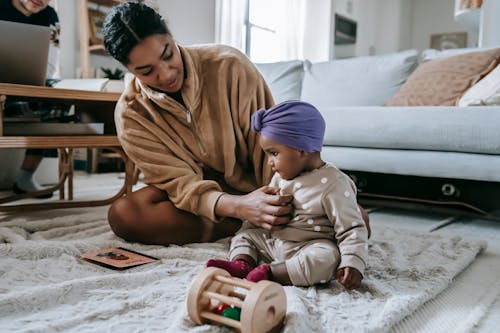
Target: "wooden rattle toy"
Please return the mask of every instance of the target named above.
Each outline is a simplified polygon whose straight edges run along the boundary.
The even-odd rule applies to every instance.
[[[270,281],[261,281],[257,283],[233,277],[225,270],[213,267],[208,267],[198,274],[192,283],[188,292],[187,307],[190,318],[199,325],[211,323],[220,324],[232,327],[243,333],[254,333],[273,332],[281,329],[286,313],[286,297],[284,289],[280,284]],[[237,317],[236,313],[239,313],[239,322]]]

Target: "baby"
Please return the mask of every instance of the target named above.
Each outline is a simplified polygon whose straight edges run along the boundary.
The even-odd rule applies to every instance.
[[[335,279],[347,289],[354,289],[360,286],[366,264],[368,241],[368,231],[356,200],[356,189],[352,180],[332,164],[323,161],[320,154],[325,130],[325,123],[320,113],[313,105],[300,101],[286,101],[267,110],[261,109],[252,115],[252,130],[260,134],[260,144],[268,158],[268,162],[275,173],[269,186],[279,188],[282,194],[291,194],[294,198],[295,215],[290,223],[283,227],[270,231],[256,227],[247,222],[243,226],[231,241],[229,260],[212,259],[207,262],[207,267],[218,267],[226,270],[233,276],[256,282],[262,280],[273,280],[284,285],[309,286]],[[258,266],[258,262],[266,262]]]

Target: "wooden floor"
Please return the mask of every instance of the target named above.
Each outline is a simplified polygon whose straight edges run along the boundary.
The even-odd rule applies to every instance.
[[[125,174],[123,173],[97,173],[91,174],[81,171],[76,171],[74,178],[74,200],[104,200],[116,194],[120,189],[123,186]],[[56,190],[52,198],[43,200],[37,199],[25,199],[14,202],[17,204],[22,203],[45,203],[59,200],[59,195]],[[11,195],[12,191],[3,189],[5,190],[0,190],[0,197]],[[140,182],[134,186],[134,190],[144,186],[145,185]],[[42,184],[45,186],[49,186],[53,184]]]

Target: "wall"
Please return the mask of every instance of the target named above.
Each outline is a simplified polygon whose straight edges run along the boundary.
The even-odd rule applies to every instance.
[[[399,50],[404,50],[411,49],[412,40],[411,31],[411,27],[413,23],[413,18],[412,14],[413,8],[413,0],[400,0],[400,15],[399,22],[400,31],[399,38]]]
[[[412,40],[411,47],[422,50],[430,47],[430,39],[432,34],[459,32],[468,32],[467,46],[472,47],[477,46],[478,40],[478,28],[474,28],[455,22],[454,13],[454,0],[412,0],[413,18],[411,27],[412,35]]]
[[[411,13],[411,0],[376,0],[377,6],[374,11],[377,15],[375,22],[375,39],[373,47],[374,49],[370,54],[382,54],[395,52],[409,48],[410,43],[409,39],[410,38]]]
[[[500,13],[500,0],[484,0],[481,15],[481,20],[482,24],[480,28],[479,40],[479,44],[481,47],[500,46],[500,19],[497,18]]]
[[[72,78],[76,76],[76,69],[79,65],[79,61],[78,50],[79,46],[78,30],[78,20],[76,10],[76,0],[68,1],[58,0],[55,5],[57,10],[61,26],[60,47],[60,69],[62,78]]]
[[[172,33],[177,42],[184,45],[206,43],[213,43],[215,40],[215,0],[159,0],[160,10],[160,14],[165,18]]]
[[[330,58],[339,58],[390,53],[411,48],[422,50],[429,48],[432,34],[456,32],[468,32],[468,41],[467,46],[472,47],[478,44],[478,29],[470,25],[463,25],[455,21],[454,14],[454,0],[448,0],[333,0],[331,22],[336,12],[354,20],[358,23],[357,45],[333,45],[330,54]],[[500,24],[491,18],[491,24]],[[487,0],[493,2],[500,2],[500,0]],[[332,23],[332,37],[334,28]]]
[[[407,47],[410,28],[408,24],[411,20],[411,9],[410,0],[333,0],[333,6],[332,21],[335,13],[345,16],[352,19],[357,22],[357,41],[355,45],[333,45],[332,58],[341,58],[357,56],[363,56],[396,52]],[[331,29],[335,29],[334,24]]]

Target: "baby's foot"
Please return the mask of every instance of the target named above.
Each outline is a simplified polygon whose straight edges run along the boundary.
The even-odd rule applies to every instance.
[[[246,277],[246,279],[253,282],[257,282],[263,280],[272,280],[272,278],[271,269],[269,264],[263,264],[259,266],[250,271]]]
[[[234,277],[242,278],[246,277],[249,272],[254,268],[251,264],[242,259],[238,259],[230,261],[224,260],[215,259],[211,259],[206,262],[206,267],[214,267],[221,268],[229,272],[230,275]]]

